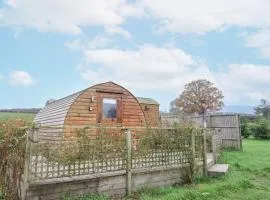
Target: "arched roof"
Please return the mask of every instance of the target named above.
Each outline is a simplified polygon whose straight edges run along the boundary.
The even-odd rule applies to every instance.
[[[156,100],[150,98],[140,97],[136,97],[139,103],[142,104],[156,105],[160,105],[159,104]]]
[[[72,104],[80,94],[82,94],[85,90],[78,92],[61,99],[55,101],[46,105],[44,108],[39,111],[34,120],[34,123],[37,125],[48,126],[60,126],[64,125],[65,118],[67,114],[69,109]]]
[[[90,87],[86,89],[68,96],[58,100],[54,101],[53,102],[48,104],[42,109],[39,112],[36,116],[33,122],[37,125],[48,126],[63,126],[65,122],[65,119],[71,106],[76,100],[79,96],[89,89],[95,87],[99,85],[105,84],[107,83],[102,83]],[[152,99],[148,98],[139,97],[135,97],[140,105],[141,103],[148,104],[152,104],[159,105],[157,104],[159,103]],[[112,82],[106,82],[108,83],[112,83],[126,90],[125,88]]]

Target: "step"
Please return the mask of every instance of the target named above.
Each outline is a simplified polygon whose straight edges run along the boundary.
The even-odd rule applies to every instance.
[[[229,166],[228,164],[216,164],[214,165],[208,169],[208,175],[212,177],[216,177],[224,175],[228,172]]]

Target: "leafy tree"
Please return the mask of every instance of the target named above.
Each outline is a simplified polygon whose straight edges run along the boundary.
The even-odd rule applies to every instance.
[[[256,107],[255,109],[256,115],[261,116],[265,118],[269,118],[270,116],[270,104],[266,101],[268,100],[262,99],[261,100],[261,104]]]
[[[171,104],[175,105],[177,107],[181,110],[186,113],[202,113],[204,107],[207,110],[212,111],[216,111],[220,110],[223,106],[223,97],[222,91],[221,91],[216,87],[215,87],[213,83],[207,80],[203,79],[199,79],[191,82],[185,85],[185,88],[178,98],[175,99]],[[201,101],[204,100],[205,102]]]

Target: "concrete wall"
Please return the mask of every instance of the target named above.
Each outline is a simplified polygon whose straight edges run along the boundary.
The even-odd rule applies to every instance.
[[[34,183],[30,184],[26,194],[27,200],[49,200],[62,199],[65,195],[72,196],[77,196],[85,194],[94,193],[105,194],[105,195],[113,197],[117,199],[126,195],[126,171],[120,171],[105,174],[68,178],[57,179],[39,182]],[[185,183],[187,179],[186,172],[188,166],[182,167],[171,166],[167,168],[154,168],[146,170],[133,170],[132,177],[132,190],[135,191],[144,188],[149,187],[153,187],[170,186],[176,183]],[[198,169],[199,173],[202,173],[202,166],[199,166]]]

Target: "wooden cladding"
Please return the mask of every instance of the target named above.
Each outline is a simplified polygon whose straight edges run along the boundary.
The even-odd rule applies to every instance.
[[[129,127],[140,126],[145,126],[145,117],[142,109],[136,98],[128,91],[121,87],[113,83],[109,82],[95,86],[84,91],[74,102],[71,106],[68,113],[64,124],[72,126],[73,124],[83,126],[95,125],[106,126],[125,126]],[[103,99],[115,99],[117,109],[115,118],[107,118],[103,116]],[[93,110],[88,110],[90,106]],[[91,99],[94,95],[95,100]]]
[[[160,122],[159,107],[159,105],[150,104],[146,104],[142,103],[140,104],[145,116],[146,122],[148,126],[152,127],[159,126]]]

